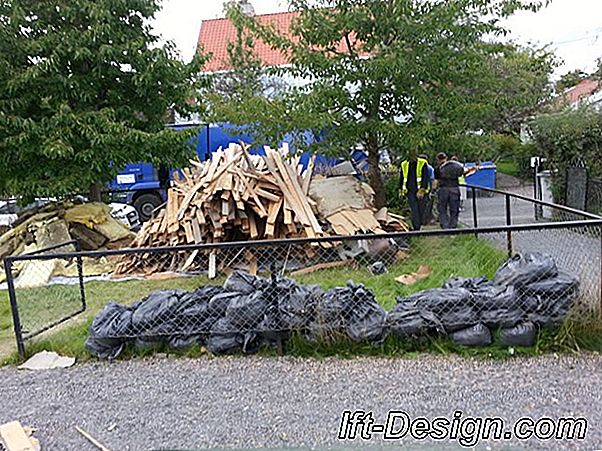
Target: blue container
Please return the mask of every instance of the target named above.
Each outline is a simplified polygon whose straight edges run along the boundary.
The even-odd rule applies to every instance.
[[[471,186],[482,187],[491,189],[495,189],[496,183],[496,165],[491,161],[480,163],[480,170],[470,176],[466,177],[466,184]],[[475,163],[466,163],[465,166],[467,168],[471,168],[475,166]]]

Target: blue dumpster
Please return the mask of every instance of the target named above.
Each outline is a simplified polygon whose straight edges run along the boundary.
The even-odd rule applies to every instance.
[[[472,186],[483,187],[491,189],[495,189],[496,183],[496,165],[492,161],[488,161],[480,164],[480,170],[470,176],[466,177],[466,184]],[[475,166],[475,163],[466,163],[465,166],[467,168],[471,168]]]

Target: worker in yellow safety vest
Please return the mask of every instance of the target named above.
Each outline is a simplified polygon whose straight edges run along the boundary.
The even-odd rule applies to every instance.
[[[400,196],[407,198],[411,214],[412,225],[414,230],[419,230],[423,224],[424,208],[424,197],[428,194],[430,187],[430,177],[427,160],[414,155],[401,163],[400,180]]]

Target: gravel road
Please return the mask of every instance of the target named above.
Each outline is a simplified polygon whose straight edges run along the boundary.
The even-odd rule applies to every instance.
[[[506,361],[466,360],[459,357],[423,356],[411,359],[360,358],[351,360],[247,357],[183,359],[168,358],[137,359],[122,362],[78,364],[70,369],[39,372],[26,372],[11,368],[0,368],[0,424],[15,419],[36,428],[44,450],[95,450],[73,428],[78,425],[113,450],[294,447],[315,448],[367,445],[359,441],[338,443],[336,437],[342,412],[347,409],[373,411],[376,420],[383,421],[389,409],[404,410],[412,417],[452,416],[455,410],[462,410],[465,416],[499,416],[509,422],[526,415],[535,418],[573,416],[588,418],[589,426],[586,442],[486,442],[482,447],[497,449],[550,448],[601,449],[602,440],[602,356],[584,354],[574,357],[549,355],[541,358],[516,358]],[[403,445],[424,449],[435,446],[405,439]],[[385,444],[377,439],[369,445],[379,448]]]

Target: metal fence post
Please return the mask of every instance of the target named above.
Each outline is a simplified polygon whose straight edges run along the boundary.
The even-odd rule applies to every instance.
[[[81,254],[81,246],[78,240],[75,243],[75,248],[77,252],[76,260],[77,262],[77,269],[79,282],[80,292],[82,307],[82,311],[86,311],[86,302],[85,289],[83,267],[83,260]]]
[[[473,225],[476,230],[478,227],[478,217],[477,210],[476,193],[476,188],[471,186],[472,199],[473,219]],[[478,233],[475,233],[475,235],[478,239]]]
[[[507,227],[508,226],[512,225],[511,215],[510,196],[509,194],[506,194],[505,197],[506,222]],[[508,258],[512,258],[513,254],[512,232],[509,229],[507,232],[507,242],[508,254]]]
[[[17,344],[17,348],[19,355],[22,360],[25,358],[25,351],[21,325],[14,283],[14,278],[12,270],[13,263],[12,259],[9,257],[4,260],[4,264],[7,281],[7,285],[13,320],[15,336]]]

